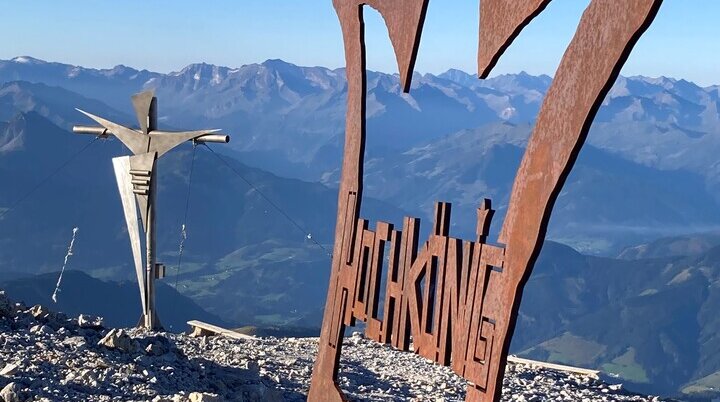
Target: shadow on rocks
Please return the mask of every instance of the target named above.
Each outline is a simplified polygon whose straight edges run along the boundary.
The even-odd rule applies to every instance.
[[[366,401],[370,393],[375,394],[381,394],[386,397],[395,398],[401,398],[412,397],[413,395],[411,386],[405,382],[398,382],[397,379],[382,378],[375,373],[364,367],[359,361],[352,360],[350,361],[342,361],[340,370],[339,379],[341,387],[350,401]]]
[[[66,360],[43,367],[44,380],[52,379],[52,385],[28,384],[35,397],[44,397],[53,400],[101,400],[103,396],[112,400],[193,401],[268,401],[304,400],[305,396],[297,392],[277,389],[272,379],[263,376],[253,367],[248,368],[224,366],[203,358],[189,358],[167,338],[161,335],[151,335],[134,338],[122,334],[121,330],[120,335],[129,338],[130,344],[115,341],[124,348],[97,345],[101,334],[87,333],[59,343],[58,349],[66,348],[66,354],[73,362]],[[119,330],[111,330],[103,336],[103,341],[111,332]],[[189,398],[192,393],[205,393]],[[75,365],[72,369],[68,369],[68,363]],[[59,384],[62,389],[52,389]]]

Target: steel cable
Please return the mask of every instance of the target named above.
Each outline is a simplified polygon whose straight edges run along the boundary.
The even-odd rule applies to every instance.
[[[232,171],[250,187],[255,191],[269,204],[281,214],[295,227],[301,232],[312,242],[326,253],[329,258],[332,259],[332,254],[323,245],[313,238],[311,233],[306,230],[301,225],[279,206],[275,203],[256,186],[247,179],[223,158],[206,144],[203,143],[208,150]]]

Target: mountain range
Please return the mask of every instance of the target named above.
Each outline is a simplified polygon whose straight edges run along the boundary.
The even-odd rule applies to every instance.
[[[24,289],[28,303],[46,303],[47,286],[32,287],[33,280],[49,285],[61,265],[74,226],[80,228],[69,266],[93,277],[68,276],[68,285],[100,280],[110,286],[133,279],[128,242],[109,158],[126,153],[119,142],[70,134],[72,124],[89,124],[74,107],[130,125],[135,124],[128,96],[145,88],[157,91],[162,128],[221,128],[233,136],[230,145],[211,145],[222,160],[203,147],[184,146],[160,160],[159,251],[169,269],[168,288],[206,311],[206,317],[234,326],[317,327],[321,320],[328,275],[343,134],[346,91],[344,70],[297,66],[278,60],[232,68],[197,63],[169,75],[121,66],[104,71],[22,57],[0,62],[0,240],[0,263],[8,289]],[[582,153],[558,200],[551,222],[548,242],[527,287],[512,351],[535,358],[597,368],[616,374],[644,392],[708,394],[720,386],[720,361],[713,355],[720,340],[712,311],[720,309],[720,299],[715,295],[720,259],[718,162],[720,115],[718,87],[702,88],[690,82],[668,78],[620,77],[602,106]],[[456,69],[440,74],[416,74],[411,94],[401,94],[396,75],[372,72],[368,75],[368,130],[363,217],[397,223],[407,214],[429,220],[435,200],[454,202],[452,236],[472,237],[476,203],[489,196],[498,210],[492,232],[499,230],[516,170],[551,77],[521,73],[499,76],[483,81]],[[177,264],[181,224],[186,223],[188,235],[182,266]],[[178,323],[203,314],[189,308],[172,319]],[[129,311],[108,311],[112,316],[135,317],[135,304],[128,304]]]
[[[81,120],[69,107],[79,107],[131,123],[133,114],[127,96],[144,89],[154,89],[159,97],[161,122],[171,127],[195,128],[218,127],[234,134],[231,153],[249,165],[283,176],[336,186],[340,164],[346,92],[344,69],[296,66],[277,59],[235,68],[193,63],[177,72],[163,74],[121,66],[103,70],[46,62],[28,56],[0,62],[0,102],[5,118],[14,111],[35,111],[66,128]],[[551,221],[550,237],[591,254],[613,255],[628,244],[646,242],[658,237],[718,229],[720,215],[711,212],[720,207],[720,168],[716,157],[720,149],[720,94],[718,86],[703,88],[690,82],[670,78],[620,77],[603,103],[580,158]],[[440,74],[415,74],[411,94],[401,94],[397,75],[368,72],[368,137],[366,163],[366,195],[387,201],[416,216],[430,217],[434,200],[453,201],[461,218],[456,225],[459,234],[472,233],[474,208],[480,198],[491,196],[500,213],[496,221],[500,223],[517,164],[551,78],[523,73],[497,76],[483,81],[456,69]]]
[[[133,281],[102,281],[76,269],[64,272],[55,303],[51,298],[58,280],[59,272],[54,272],[36,275],[8,275],[5,271],[0,276],[0,285],[2,289],[30,307],[38,304],[56,309],[72,317],[87,314],[103,317],[103,324],[107,327],[134,327],[139,321],[140,301],[137,296],[137,284]],[[164,328],[172,332],[181,332],[188,328],[188,317],[220,325],[227,325],[219,316],[208,313],[189,298],[180,294],[170,285],[160,282],[157,288],[157,297],[158,309],[163,312],[161,319]]]
[[[686,396],[717,395],[720,375],[720,342],[717,310],[720,268],[720,246],[716,234],[705,236],[679,237],[663,239],[642,246],[648,253],[658,256],[639,259],[612,258],[583,255],[566,246],[551,242],[547,243],[525,290],[522,306],[511,349],[520,355],[535,359],[558,362],[581,367],[591,367],[619,376],[630,388],[639,392],[651,390],[655,393]],[[707,247],[688,247],[694,243],[705,243]],[[667,246],[673,243],[677,246],[669,253]]]
[[[213,313],[234,324],[274,324],[296,322],[318,322],[323,304],[321,297],[303,298],[307,292],[322,294],[326,288],[329,256],[311,240],[327,246],[331,241],[336,193],[321,184],[283,178],[242,164],[226,156],[215,157],[209,150],[188,144],[159,161],[158,230],[159,259],[168,266],[168,283]],[[21,274],[55,272],[61,267],[74,227],[79,228],[70,266],[105,280],[130,280],[134,277],[128,240],[110,159],[125,152],[119,141],[85,138],[62,129],[35,112],[17,115],[0,129],[0,206],[0,262],[5,272]],[[403,212],[383,202],[370,199],[365,205],[367,212],[395,221],[403,217]],[[182,265],[178,266],[178,253],[183,223],[187,232]],[[70,161],[49,180],[42,182],[64,161]],[[190,206],[187,220],[183,217],[188,202]],[[191,163],[193,167],[192,184],[189,180]],[[26,199],[22,197],[35,189]],[[301,232],[294,224],[306,230]]]

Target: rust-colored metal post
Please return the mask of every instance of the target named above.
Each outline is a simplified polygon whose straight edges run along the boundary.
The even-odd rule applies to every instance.
[[[475,394],[486,394],[500,400],[502,378],[524,286],[532,270],[543,243],[554,203],[574,164],[598,109],[637,41],[652,22],[661,4],[662,0],[593,0],[584,13],[574,37],[565,53],[544,101],[513,186],[508,210],[499,240],[506,245],[504,274],[488,286],[489,295],[483,309],[491,313],[495,321],[495,337],[499,340],[490,351],[491,373],[496,373],[496,377],[485,391],[469,386],[467,401],[491,400]],[[516,7],[528,14],[518,18],[483,20],[480,41],[497,31],[510,32],[516,36],[522,27],[546,2],[529,0],[521,3],[529,4],[534,7]],[[519,2],[483,0],[481,4],[481,12],[499,16],[498,10]],[[480,52],[481,72],[487,73],[484,65],[490,66],[497,57]],[[509,30],[508,23],[521,23]],[[501,53],[505,48],[501,46],[496,49]]]
[[[385,20],[396,55],[400,72],[402,87],[406,93],[409,88],[427,6],[427,0],[398,0],[391,2],[380,0],[334,0],[333,3],[341,23],[345,50],[348,91],[344,153],[338,200],[338,207],[330,282],[325,308],[317,358],[314,367],[308,401],[343,401],[344,397],[335,383],[345,324],[346,309],[349,289],[343,287],[343,272],[351,268],[353,262],[355,231],[358,219],[362,194],[362,183],[365,140],[366,94],[366,66],[364,35],[363,6],[367,4],[379,11]]]

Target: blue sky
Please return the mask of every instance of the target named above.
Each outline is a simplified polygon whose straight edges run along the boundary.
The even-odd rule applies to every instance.
[[[176,71],[188,64],[201,61],[234,67],[277,57],[300,65],[320,65],[334,68],[344,65],[340,28],[330,0],[218,0],[210,1],[166,0],[144,1],[136,0],[108,1],[86,0],[5,0],[3,4],[3,22],[0,26],[0,58],[7,59],[23,54],[47,60],[94,67],[110,67],[121,64],[163,72]],[[666,0],[654,24],[638,44],[623,73],[627,75],[670,76],[687,79],[705,85],[720,83],[720,47],[719,0]],[[478,0],[431,0],[418,61],[417,71],[438,73],[454,67],[474,73],[477,48]],[[589,0],[553,0],[547,10],[530,25],[500,61],[493,74],[525,71],[534,74],[553,74]],[[390,72],[396,71],[387,33],[378,14],[370,9],[366,14],[369,69]]]

